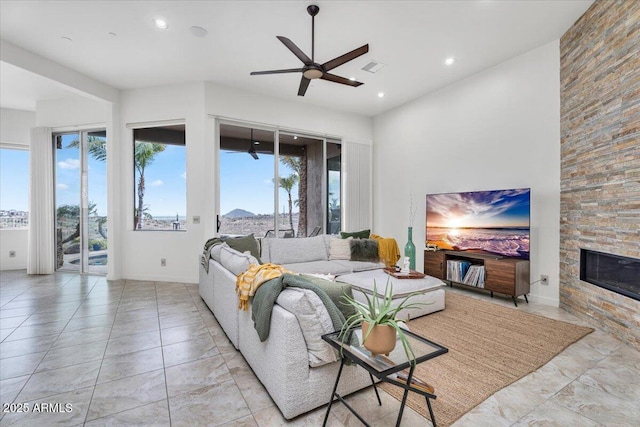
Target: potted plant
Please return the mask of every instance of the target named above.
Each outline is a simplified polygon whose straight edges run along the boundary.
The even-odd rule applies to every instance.
[[[397,313],[404,309],[411,309],[424,306],[426,303],[415,302],[411,303],[410,299],[420,293],[412,293],[403,299],[397,306],[393,307],[392,302],[393,289],[389,280],[387,282],[383,296],[378,296],[377,287],[374,280],[373,292],[374,296],[365,295],[367,303],[363,303],[346,294],[342,296],[343,303],[353,306],[357,312],[346,319],[339,335],[343,342],[348,339],[349,332],[352,328],[362,324],[362,333],[363,345],[371,352],[374,357],[378,354],[388,354],[395,348],[397,336],[403,346],[407,359],[415,364],[415,355],[400,324],[402,320],[396,319]]]

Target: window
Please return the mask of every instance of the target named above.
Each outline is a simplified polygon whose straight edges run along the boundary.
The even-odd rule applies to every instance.
[[[186,157],[185,124],[134,129],[134,203],[133,224],[134,230],[167,230],[182,231],[186,230]]]
[[[0,150],[0,229],[17,228],[23,228],[28,227],[29,222],[28,205],[29,183],[29,151],[26,149],[18,149],[2,147]]]
[[[220,129],[219,177],[220,181],[219,218],[219,233],[223,235],[242,235],[252,233],[258,237],[277,237],[284,238],[314,236],[325,231],[337,233],[340,229],[341,207],[340,177],[341,161],[341,144],[337,141],[328,141],[324,138],[281,131],[238,126],[222,123]]]

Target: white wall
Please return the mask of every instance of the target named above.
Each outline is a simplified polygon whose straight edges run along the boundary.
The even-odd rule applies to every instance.
[[[284,127],[291,129],[342,137],[346,141],[355,141],[372,144],[372,123],[370,118],[353,114],[344,114],[325,109],[253,94],[209,83],[191,83],[185,84],[126,91],[121,94],[121,171],[122,181],[119,201],[123,218],[122,235],[122,277],[132,279],[174,281],[194,283],[198,281],[198,258],[201,253],[203,243],[215,233],[216,174],[215,169],[215,117],[225,118]],[[184,119],[186,123],[187,157],[187,232],[149,231],[133,231],[133,202],[134,198],[133,171],[132,136],[132,131],[126,128],[127,124],[169,120]],[[193,216],[200,216],[201,222],[196,226],[192,221]],[[167,260],[166,267],[159,266],[161,257]]]
[[[531,187],[531,280],[536,281],[542,273],[550,276],[550,285],[532,284],[531,299],[557,306],[559,297],[560,140],[559,59],[559,42],[555,41],[445,88],[420,98],[374,119],[374,229],[377,234],[395,237],[402,248],[407,240],[410,191],[418,208],[414,223],[413,239],[418,251],[416,266],[422,270],[425,233],[425,194],[433,193]]]
[[[35,126],[36,120],[36,116],[35,112],[2,108],[0,111],[0,143],[7,144],[7,146],[24,146],[28,148],[30,140],[30,129]],[[28,229],[4,229],[0,230],[0,270],[26,269],[27,263],[27,253]],[[9,256],[9,251],[16,251],[16,256],[11,258]]]
[[[28,147],[30,140],[30,129],[35,126],[36,120],[36,112],[11,109],[1,108],[0,111],[0,143],[16,144],[23,145]]]
[[[4,229],[0,230],[0,271],[8,270],[25,269],[27,268],[27,256],[28,234],[28,228],[22,228],[20,229]],[[16,251],[16,257],[9,257],[9,251]]]

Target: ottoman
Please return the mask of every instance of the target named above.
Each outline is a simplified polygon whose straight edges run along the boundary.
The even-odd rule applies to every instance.
[[[365,294],[372,296],[373,292],[374,280],[376,284],[378,296],[383,296],[388,281],[393,288],[392,304],[395,308],[410,294],[415,292],[419,294],[412,297],[408,302],[417,302],[427,304],[421,307],[410,309],[404,309],[398,312],[397,319],[408,320],[445,309],[445,283],[439,279],[431,276],[426,276],[421,279],[400,279],[389,275],[382,269],[377,269],[337,276],[335,281],[350,284],[353,290],[354,298],[361,302],[366,303]]]

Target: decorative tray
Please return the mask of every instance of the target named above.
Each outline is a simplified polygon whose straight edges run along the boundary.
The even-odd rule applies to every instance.
[[[383,270],[389,275],[398,279],[420,279],[425,277],[426,275],[417,271],[413,270],[412,270],[408,273],[402,273],[398,271],[397,271],[393,268],[388,267]]]

